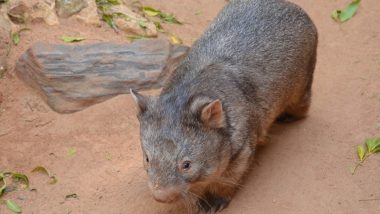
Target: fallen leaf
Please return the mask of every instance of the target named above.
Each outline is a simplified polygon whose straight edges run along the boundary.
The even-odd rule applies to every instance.
[[[331,17],[335,20],[337,21],[344,22],[352,18],[356,13],[359,7],[361,0],[353,0],[345,9],[341,10],[335,10],[331,13]]]
[[[161,13],[160,14],[160,18],[161,16],[162,20],[168,23],[177,24],[182,24],[182,22],[178,21],[174,15],[173,14]]]
[[[105,21],[112,29],[117,30],[117,26],[115,24],[113,20],[113,16],[114,15],[104,14],[102,16],[103,21]]]
[[[368,150],[369,153],[375,153],[380,151],[380,138],[376,139],[368,139],[366,142],[366,143]]]
[[[145,21],[141,20],[140,21],[139,19],[138,24],[141,28],[146,29],[147,27],[147,25]]]
[[[54,184],[58,182],[58,179],[54,176],[50,176],[49,179],[48,183],[50,184]]]
[[[95,1],[97,5],[118,5],[120,4],[119,0],[97,0]]]
[[[195,12],[194,15],[201,15],[203,13],[199,10]]]
[[[21,209],[14,201],[10,200],[6,200],[6,204],[9,209],[15,213],[21,213],[22,211]]]
[[[133,40],[144,39],[149,38],[149,37],[141,35],[130,35],[128,36],[127,37],[127,38],[133,41]]]
[[[12,171],[12,176],[11,176],[13,179],[22,181],[26,186],[27,189],[29,186],[29,181],[28,177],[24,174],[18,173],[13,173]]]
[[[19,33],[15,32],[17,33],[13,33],[12,36],[12,38],[13,44],[17,46],[20,42],[20,37]]]
[[[161,12],[161,11],[154,8],[148,6],[144,6],[143,8],[142,6],[142,10],[146,15],[154,17],[155,16],[159,15]]]
[[[359,144],[357,147],[357,154],[360,161],[363,161],[366,154],[366,150],[363,144]]]
[[[23,28],[19,30],[11,35],[13,44],[17,46],[20,42],[21,41],[20,37],[20,33],[23,31],[27,31],[32,29],[27,28]]]
[[[56,181],[58,181],[56,177],[50,174],[50,173],[45,167],[41,166],[39,166],[35,167],[32,171],[33,172],[40,172],[46,174],[49,178],[49,179],[48,183],[50,184],[54,184],[58,182]]]
[[[379,138],[375,140],[374,144],[373,153],[375,153],[380,152],[380,138]]]
[[[4,175],[1,173],[3,176],[1,177],[0,178],[0,182],[4,183],[3,184],[0,188],[0,197],[1,197],[5,190],[7,186],[6,180],[4,179]]]
[[[67,43],[78,42],[82,41],[83,40],[85,39],[82,37],[66,36],[62,36],[62,40]]]
[[[112,156],[111,153],[107,152],[106,151],[105,158],[108,160],[112,160]]]
[[[69,148],[67,152],[68,155],[71,156],[75,155],[77,151],[76,150],[75,148]]]
[[[182,40],[177,36],[175,35],[171,35],[170,38],[170,42],[173,44],[182,44]]]
[[[69,194],[65,196],[65,199],[76,198],[74,199],[78,198],[78,195],[75,193],[71,193],[73,194]]]
[[[155,25],[157,30],[158,31],[162,33],[166,32],[165,31],[162,26],[160,22],[154,22]]]
[[[107,0],[108,3],[115,5],[119,5],[120,4],[119,0]]]
[[[44,167],[42,166],[38,166],[34,168],[31,172],[41,172],[47,174],[49,177],[50,175],[49,171]]]

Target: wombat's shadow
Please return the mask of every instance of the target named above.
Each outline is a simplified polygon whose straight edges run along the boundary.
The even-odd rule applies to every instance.
[[[257,145],[255,153],[255,157],[252,164],[253,164],[253,169],[255,164],[259,164],[258,161],[268,153],[270,153],[273,148],[279,146],[284,146],[289,143],[292,143],[289,141],[291,137],[292,132],[297,132],[298,129],[303,128],[303,124],[307,122],[307,118],[303,119],[302,119],[292,122],[277,122],[277,121],[273,123],[269,131],[268,138],[269,138],[268,142],[262,145]]]

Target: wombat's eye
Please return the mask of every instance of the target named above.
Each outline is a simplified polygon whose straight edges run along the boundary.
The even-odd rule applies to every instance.
[[[191,167],[191,161],[184,161],[182,164],[182,169],[185,170],[185,171],[190,169]]]
[[[148,164],[149,162],[149,157],[148,159],[147,155],[145,159]]]

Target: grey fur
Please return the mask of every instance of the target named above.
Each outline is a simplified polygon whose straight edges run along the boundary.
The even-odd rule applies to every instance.
[[[297,118],[305,117],[310,103],[313,74],[316,61],[317,31],[313,23],[304,11],[292,3],[282,0],[234,0],[223,9],[199,40],[195,42],[189,54],[173,74],[159,97],[146,97],[133,93],[142,109],[139,114],[142,149],[150,159],[146,167],[150,182],[163,189],[174,186],[182,194],[190,191],[206,197],[211,207],[201,206],[205,210],[218,210],[227,206],[237,186],[221,185],[215,177],[237,184],[248,167],[257,143],[265,140],[267,131],[275,119],[283,114]],[[217,99],[221,100],[226,124],[221,128],[215,129],[205,126],[200,119],[199,111],[207,104]],[[191,171],[184,173],[179,170],[180,164],[184,159],[192,161]],[[222,205],[215,201],[223,201]],[[202,184],[200,188],[195,186]]]

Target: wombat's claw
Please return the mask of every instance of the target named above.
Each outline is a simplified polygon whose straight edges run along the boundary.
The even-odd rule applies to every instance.
[[[203,200],[199,200],[197,204],[200,209],[200,212],[198,213],[215,213],[220,211],[224,209],[229,206],[230,200],[230,199],[225,198],[217,196],[209,196],[207,201]]]

